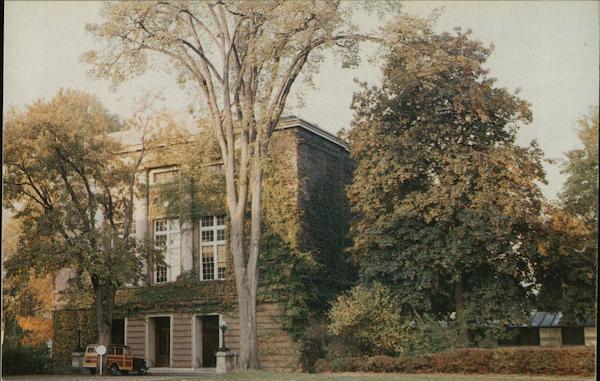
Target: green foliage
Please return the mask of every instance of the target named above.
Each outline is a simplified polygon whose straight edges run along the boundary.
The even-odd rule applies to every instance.
[[[543,227],[543,242],[540,246],[541,255],[538,262],[536,278],[540,284],[539,305],[545,311],[563,311],[565,322],[577,323],[596,315],[597,306],[596,295],[598,242],[598,109],[579,120],[579,137],[583,148],[568,151],[563,173],[568,176],[560,196],[560,205],[548,205],[545,212],[546,216]]]
[[[130,317],[153,312],[171,312],[204,313],[224,312],[233,310],[237,302],[234,281],[230,279],[216,282],[200,282],[197,277],[190,274],[190,276],[182,277],[175,282],[170,282],[143,287],[137,287],[121,289],[117,292],[115,310],[115,317]]]
[[[47,374],[52,371],[52,364],[48,347],[44,344],[38,346],[8,345],[4,344],[2,348],[2,375],[29,374]]]
[[[329,326],[332,333],[350,344],[358,347],[366,354],[396,354],[404,352],[412,332],[410,321],[406,321],[388,289],[378,283],[374,283],[370,288],[360,285],[355,287],[347,294],[340,296],[334,304],[329,314],[331,322]]]
[[[583,219],[573,215],[564,209],[549,205],[546,209],[546,219],[543,226],[543,240],[539,248],[540,254],[536,266],[536,279],[539,284],[538,309],[545,311],[562,312],[564,316],[562,322],[567,323],[578,324],[596,315],[597,304],[596,297],[597,267],[597,247],[592,242],[598,238],[591,232],[593,228]]]
[[[492,51],[462,32],[436,34],[426,26],[420,32],[391,34],[382,86],[364,89],[354,100],[355,119],[348,134],[351,154],[358,164],[348,193],[354,214],[351,230],[354,241],[353,252],[359,263],[363,282],[380,281],[392,290],[403,310],[432,315],[441,320],[447,320],[451,312],[457,311],[464,338],[467,328],[488,330],[485,336],[499,333],[487,323],[495,320],[499,325],[526,320],[534,281],[530,265],[537,252],[536,229],[539,221],[542,198],[537,182],[543,182],[542,153],[534,142],[526,148],[514,144],[518,125],[532,120],[528,103],[504,89],[496,87],[483,66]]]
[[[589,115],[581,118],[578,122],[579,126],[578,135],[583,148],[571,150],[567,154],[567,161],[565,164],[563,173],[568,176],[565,182],[563,191],[560,198],[566,209],[571,213],[584,218],[587,223],[594,227],[597,236],[598,212],[598,186],[599,156],[599,116],[598,109],[594,109]]]
[[[324,372],[332,371],[337,372],[382,372],[427,373],[518,374],[553,375],[572,375],[589,376],[595,373],[595,354],[593,348],[527,348],[502,348],[490,350],[484,349],[464,349],[427,355],[391,357],[385,356],[338,358],[332,361],[320,360],[316,370]]]
[[[165,213],[169,216],[179,217],[183,223],[194,223],[204,216],[225,214],[225,178],[216,139],[210,129],[204,129],[200,134],[186,139],[190,142],[184,143],[185,148],[173,147],[172,151],[159,153],[156,160],[170,165],[175,164],[172,157],[177,156],[176,160],[179,165],[179,180],[171,183],[152,186],[150,190],[154,200],[153,207],[163,208],[166,203]]]

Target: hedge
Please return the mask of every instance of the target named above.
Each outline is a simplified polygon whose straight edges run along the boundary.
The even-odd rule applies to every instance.
[[[564,348],[517,347],[517,348],[477,349],[463,349],[424,355],[394,357],[384,356],[339,358],[329,361],[323,359],[317,360],[316,367],[317,372],[395,372],[418,373],[460,373],[483,374],[493,373],[504,374],[564,375],[579,375],[586,376],[593,375],[595,371],[595,352],[593,348],[578,347]]]

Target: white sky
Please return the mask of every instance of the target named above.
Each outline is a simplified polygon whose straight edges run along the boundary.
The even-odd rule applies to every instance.
[[[438,7],[445,7],[445,13],[439,18],[436,28],[440,31],[450,30],[456,26],[473,29],[473,36],[486,44],[494,43],[495,49],[487,64],[492,76],[498,78],[497,85],[511,90],[522,88],[521,96],[532,103],[534,122],[520,131],[519,140],[522,145],[536,138],[548,158],[563,158],[563,153],[579,144],[574,130],[576,119],[598,104],[599,76],[600,2],[592,1],[511,2],[481,1],[449,2],[412,1],[404,4],[405,12],[425,16]],[[126,117],[132,100],[145,92],[162,92],[167,99],[166,106],[176,111],[184,110],[190,102],[184,91],[176,86],[172,77],[162,73],[150,73],[120,87],[112,94],[106,82],[92,81],[85,74],[86,68],[78,61],[82,53],[96,45],[93,38],[83,30],[86,22],[101,22],[99,14],[101,3],[79,1],[63,2],[7,1],[5,5],[3,106],[24,106],[40,98],[50,99],[61,87],[79,89],[97,95],[110,111]],[[380,74],[379,69],[365,61],[358,70],[340,70],[339,63],[328,57],[315,79],[317,90],[305,89],[305,108],[291,108],[293,113],[334,133],[351,122],[352,112],[349,108],[353,93],[359,89],[353,78],[377,84]],[[564,180],[557,165],[546,164],[549,185],[542,188],[547,197],[553,198],[560,189]],[[376,19],[363,19],[361,23],[372,26],[378,24]]]

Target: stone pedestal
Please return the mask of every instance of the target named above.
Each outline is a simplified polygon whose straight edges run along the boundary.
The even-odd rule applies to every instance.
[[[72,362],[71,363],[73,370],[82,370],[83,366],[84,352],[72,352],[71,355]]]
[[[216,374],[223,374],[235,369],[237,360],[237,354],[233,352],[229,351],[220,351],[216,353]]]

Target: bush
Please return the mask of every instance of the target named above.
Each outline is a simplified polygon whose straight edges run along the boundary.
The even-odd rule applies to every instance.
[[[33,347],[17,345],[18,346],[5,346],[2,350],[2,374],[49,374],[52,370],[51,360],[49,350],[45,345]]]
[[[575,375],[588,376],[595,373],[595,352],[593,348],[556,348],[520,347],[518,348],[481,349],[463,349],[424,355],[394,357],[384,356],[338,358],[331,361],[318,360],[315,365],[316,370],[320,372],[345,372],[350,371],[373,372],[439,373],[469,373],[482,374],[491,373],[514,374],[557,375]]]
[[[370,288],[364,285],[356,286],[348,293],[338,297],[329,314],[330,321],[329,330],[336,336],[350,346],[354,346],[361,349],[362,353],[369,354],[394,354],[403,353],[413,331],[410,326],[410,321],[404,317],[387,288],[375,282]]]

